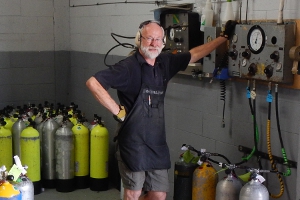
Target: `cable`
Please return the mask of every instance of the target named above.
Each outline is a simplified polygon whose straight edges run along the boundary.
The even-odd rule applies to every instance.
[[[271,91],[271,83],[270,81],[268,86],[269,88],[267,97],[268,107],[268,112],[267,129],[267,143],[268,153],[270,161],[272,168],[273,171],[278,172],[278,170],[275,163],[272,155],[271,144],[271,137],[270,139],[271,131],[271,104],[273,99]],[[279,194],[275,195],[270,193],[270,196],[273,198],[279,198],[283,195],[284,191],[284,185],[283,180],[280,174],[278,173],[276,174],[279,180],[280,184],[280,190]]]
[[[107,67],[111,67],[113,65],[108,65],[106,62],[107,57],[110,52],[117,47],[121,46],[127,48],[135,49],[135,46],[131,44],[127,43],[122,43],[117,40],[115,36],[128,39],[133,39],[136,37],[129,37],[120,35],[113,33],[111,33],[112,38],[119,44],[114,46],[113,46],[106,54],[104,58],[104,63]]]

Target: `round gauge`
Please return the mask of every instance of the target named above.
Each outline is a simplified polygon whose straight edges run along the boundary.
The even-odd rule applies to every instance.
[[[212,37],[210,36],[207,37],[207,42],[208,42],[212,41]]]
[[[232,38],[232,42],[235,43],[238,41],[238,35],[236,34],[234,34]]]
[[[242,65],[244,68],[247,64],[247,59],[243,59],[242,61]]]
[[[260,53],[263,49],[265,45],[265,35],[264,31],[260,26],[256,25],[252,27],[251,27],[248,33],[247,38],[247,44],[249,48],[252,53],[256,54]]]
[[[174,40],[175,34],[175,32],[174,28],[172,28],[169,30],[168,37],[170,40]]]

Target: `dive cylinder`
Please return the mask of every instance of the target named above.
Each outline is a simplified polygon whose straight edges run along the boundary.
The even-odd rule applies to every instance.
[[[34,200],[34,187],[32,182],[27,176],[21,175],[17,181],[17,182],[14,186],[18,189],[20,190],[22,196],[22,200]]]
[[[84,121],[80,116],[78,122],[74,127],[73,125],[72,131],[74,135],[75,158],[75,180],[76,188],[79,189],[88,188],[89,186],[89,144],[90,146],[89,139],[90,141],[89,131],[87,127],[83,125],[82,121]]]
[[[55,143],[56,165],[55,167],[56,171],[56,190],[59,192],[71,192],[75,190],[74,169],[75,165],[74,160],[75,155],[74,154],[74,136],[72,130],[66,126],[67,125],[63,122],[62,126],[58,128],[55,134]]]
[[[53,119],[53,114],[52,116],[45,120],[42,131],[42,143],[41,141],[42,146],[41,150],[42,156],[42,181],[43,187],[48,188],[55,188],[55,133],[59,127],[58,123]]]
[[[41,173],[40,152],[40,145],[39,132],[35,129],[32,127],[36,124],[31,119],[30,121],[30,125],[25,128],[21,133],[20,141],[21,151],[21,155],[20,157],[23,164],[28,166],[27,175],[33,183],[34,187],[34,194],[40,194],[41,192],[42,185],[41,180]]]
[[[96,125],[92,130],[91,132],[90,145],[90,189],[93,191],[103,191],[108,190],[108,168],[109,146],[109,138],[108,131],[100,121],[101,124]]]
[[[216,199],[214,200],[239,200],[239,194],[242,187],[242,184],[239,179],[235,177],[236,176],[232,174],[232,170],[229,170],[228,173],[227,177],[224,178],[218,182],[216,189]]]
[[[217,172],[213,166],[208,162],[204,161],[200,166],[196,168],[193,174],[193,181],[192,196],[192,200],[200,200],[198,199],[205,200],[211,200],[215,199],[217,182],[218,182],[218,177]]]
[[[0,180],[0,200],[22,200],[22,197],[20,191],[17,189],[11,184],[7,181],[1,182]]]
[[[26,127],[25,123],[22,118],[22,114],[17,115],[16,113],[16,115],[18,118],[18,120],[13,124],[12,129],[12,133],[13,149],[13,155],[16,155],[21,156],[20,141],[20,137],[21,133]]]
[[[269,200],[269,193],[267,189],[257,178],[253,179],[249,182],[244,185],[240,191],[239,200]]]
[[[5,127],[6,123],[2,117],[0,120],[0,166],[4,165],[8,167],[12,167],[13,163],[13,159],[12,144],[12,134],[10,130]]]
[[[175,162],[174,177],[174,194],[173,199],[176,200],[191,200],[192,198],[192,191],[193,173],[195,169],[196,169],[198,165],[193,163],[187,163],[183,161],[180,160],[180,161]]]

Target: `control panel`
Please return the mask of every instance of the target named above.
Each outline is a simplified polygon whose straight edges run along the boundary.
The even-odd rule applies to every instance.
[[[161,24],[164,28],[166,33],[166,41],[165,50],[174,53],[188,52],[192,48],[197,46],[203,44],[203,35],[201,38],[200,27],[199,14],[195,12],[183,12],[181,13],[162,13],[160,18]]]
[[[238,77],[242,78],[276,82],[289,83],[293,83],[293,75],[292,71],[293,61],[289,56],[289,51],[295,44],[295,22],[289,22],[285,24],[279,25],[274,22],[257,22],[259,23],[242,24],[238,24],[235,29],[235,33],[233,36],[229,46],[229,76]]]

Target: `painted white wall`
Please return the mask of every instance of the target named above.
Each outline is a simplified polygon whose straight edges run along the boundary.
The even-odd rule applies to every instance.
[[[116,43],[110,35],[112,33],[128,36],[135,36],[139,23],[148,19],[154,19],[153,10],[159,8],[156,4],[145,4],[149,0],[141,0],[139,4],[124,3],[118,4],[72,7],[79,5],[93,5],[97,3],[114,2],[105,0],[4,0],[0,0],[0,51],[35,51],[68,50],[88,52],[104,54]],[[279,4],[279,0],[249,0],[248,7],[247,19],[277,19]],[[284,19],[300,19],[300,13],[298,10],[300,6],[300,1],[294,0],[285,0]],[[240,0],[238,1],[233,1],[234,12],[237,20],[241,15],[242,21],[246,19],[246,11],[247,0]],[[212,0],[217,22],[223,15],[225,8],[225,4],[224,0]],[[120,47],[112,51],[111,54],[124,56],[128,54],[129,50]],[[197,3],[202,6],[206,0],[195,0],[171,1],[168,3]],[[122,39],[122,41],[134,44],[132,40]],[[240,5],[242,5],[242,11],[240,16]]]

